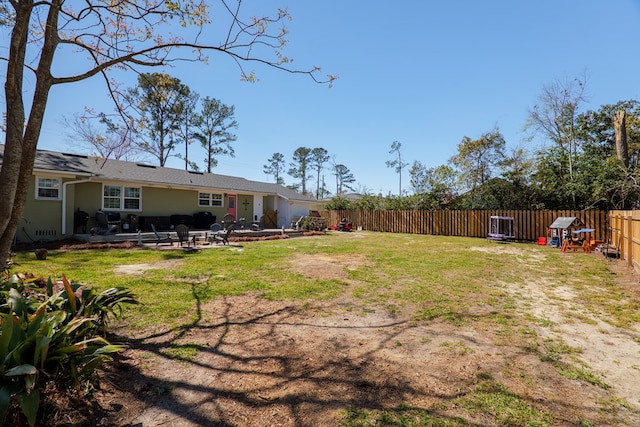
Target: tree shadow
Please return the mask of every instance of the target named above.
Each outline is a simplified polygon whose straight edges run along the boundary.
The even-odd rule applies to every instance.
[[[195,305],[195,320],[175,328],[136,338],[118,337],[129,344],[134,358],[154,359],[162,369],[179,369],[175,372],[154,371],[125,359],[127,385],[137,392],[130,395],[151,409],[134,421],[146,426],[175,422],[189,425],[226,426],[242,425],[243,413],[258,414],[266,419],[253,425],[290,425],[297,426],[318,425],[318,414],[328,414],[351,407],[363,410],[388,411],[422,395],[425,401],[452,402],[471,392],[478,379],[470,379],[464,388],[456,390],[425,390],[402,365],[394,369],[382,365],[390,352],[402,339],[402,335],[416,325],[406,320],[389,318],[377,323],[364,322],[354,315],[341,325],[307,317],[307,312],[296,307],[265,303],[266,309],[260,306],[238,309],[235,297],[223,297],[216,300],[216,313],[205,312],[195,287],[191,285]],[[545,403],[543,407],[555,407],[554,416],[578,413],[588,406],[574,405],[559,395]],[[427,404],[414,408],[441,420],[460,421],[445,410]],[[480,344],[475,337],[461,332],[459,336],[447,332],[447,338],[463,340],[470,345]],[[450,381],[445,372],[424,372],[432,380],[444,383]],[[532,395],[517,395],[528,404],[540,406],[541,402]],[[523,357],[537,354],[529,348],[517,349]],[[375,331],[377,342],[365,342],[370,331]],[[305,341],[305,332],[320,338],[315,342]],[[380,376],[380,371],[399,373],[395,376]],[[439,333],[435,326],[427,331],[435,336]]]

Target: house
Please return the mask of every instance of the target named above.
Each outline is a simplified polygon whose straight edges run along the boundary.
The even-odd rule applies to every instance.
[[[248,180],[243,178],[203,172],[195,172],[140,163],[43,150],[38,150],[23,217],[16,234],[17,242],[53,241],[72,236],[76,233],[85,233],[97,226],[96,213],[103,210],[123,232],[150,231],[152,223],[157,229],[171,229],[178,222],[190,222],[193,228],[207,228],[212,222],[220,222],[228,213],[239,222],[239,226],[249,226],[262,220],[265,228],[279,228],[288,226],[293,217],[307,215],[313,210],[321,210],[320,203],[282,185]],[[4,155],[4,145],[0,144],[0,165]]]

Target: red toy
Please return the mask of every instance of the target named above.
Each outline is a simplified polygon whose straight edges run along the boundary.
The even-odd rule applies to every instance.
[[[352,223],[348,222],[345,217],[336,225],[332,225],[329,229],[336,231],[352,231]]]

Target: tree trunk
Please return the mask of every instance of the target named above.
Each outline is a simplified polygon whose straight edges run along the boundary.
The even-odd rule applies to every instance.
[[[628,146],[626,130],[626,110],[618,110],[615,115],[613,121],[614,126],[615,140],[617,159],[624,164],[625,168],[629,166],[629,161]]]
[[[9,257],[11,245],[18,225],[14,213],[16,202],[16,192],[20,189],[19,185],[24,148],[23,143],[23,134],[25,119],[24,105],[22,94],[25,55],[29,28],[30,11],[32,6],[29,2],[21,2],[21,7],[16,8],[16,14],[14,28],[11,35],[9,59],[7,65],[5,88],[5,96],[7,111],[7,125],[2,166],[0,170],[0,217],[0,268],[4,267]]]
[[[21,220],[33,172],[37,148],[45,110],[52,82],[50,71],[53,58],[58,41],[56,32],[60,7],[59,0],[54,0],[49,9],[44,35],[44,40],[39,63],[35,72],[36,80],[29,118],[25,124],[25,111],[22,93],[22,83],[25,66],[25,52],[32,8],[32,2],[20,2],[20,6],[16,10],[16,21],[12,33],[9,60],[7,66],[5,89],[5,96],[7,108],[7,128],[5,148],[2,166],[0,173],[0,210],[0,268],[5,266],[10,254],[11,245]]]

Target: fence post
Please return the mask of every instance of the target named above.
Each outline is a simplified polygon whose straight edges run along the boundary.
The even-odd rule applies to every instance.
[[[630,212],[630,214],[627,219],[628,219],[627,230],[627,243],[626,247],[627,263],[628,266],[633,266],[633,244],[634,236],[633,229],[634,231],[633,224],[633,212]]]

